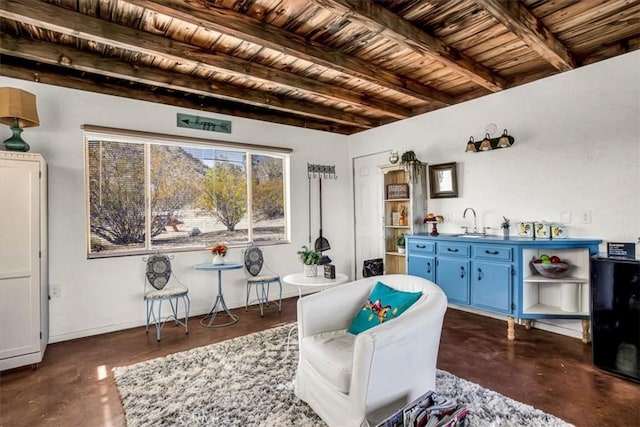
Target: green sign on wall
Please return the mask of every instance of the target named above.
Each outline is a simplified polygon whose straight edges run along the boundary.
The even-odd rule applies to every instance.
[[[227,133],[231,133],[231,121],[213,119],[179,113],[177,115],[177,126],[180,127],[204,130],[209,131]]]

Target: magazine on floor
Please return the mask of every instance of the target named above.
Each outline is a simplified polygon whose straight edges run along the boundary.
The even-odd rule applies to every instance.
[[[467,409],[458,405],[455,400],[443,397],[432,391],[429,391],[419,397],[391,415],[375,427],[451,427],[464,425],[465,418],[468,413]]]

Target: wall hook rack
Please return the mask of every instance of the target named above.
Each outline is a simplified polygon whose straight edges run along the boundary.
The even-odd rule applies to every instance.
[[[335,165],[327,165],[309,164],[308,162],[308,177],[311,178],[333,179],[337,179],[337,176],[335,172]]]

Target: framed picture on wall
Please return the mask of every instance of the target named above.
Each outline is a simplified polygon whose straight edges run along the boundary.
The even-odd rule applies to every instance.
[[[454,162],[439,164],[429,166],[429,176],[430,198],[447,198],[458,197],[457,172],[456,163]]]

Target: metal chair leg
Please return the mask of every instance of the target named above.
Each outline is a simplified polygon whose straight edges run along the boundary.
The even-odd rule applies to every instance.
[[[281,279],[278,279],[279,291],[279,296],[278,311],[281,312],[282,310],[282,284],[280,280]]]
[[[185,329],[187,336],[189,332],[188,329],[188,322],[190,307],[190,300],[188,296],[189,295],[184,295],[183,299],[185,300],[184,302],[186,307],[185,314]]]
[[[270,282],[265,282],[267,283],[263,283],[263,294],[266,308],[267,307],[269,306],[269,296]],[[264,292],[264,288],[266,284],[266,295]]]
[[[156,320],[157,341],[160,341],[161,327],[162,329],[163,323],[160,323],[161,319],[161,314],[162,300],[158,300],[158,316]]]
[[[152,310],[153,310],[153,301],[147,300],[146,301],[147,312],[146,321],[146,333],[150,332],[149,331],[150,318]],[[151,302],[151,307],[150,305]]]
[[[173,299],[169,299],[173,315],[174,323],[175,326],[178,326],[180,322],[179,323],[178,316],[177,312],[178,310],[178,305],[179,301],[178,298],[175,298],[175,305],[174,303],[174,299],[172,298]]]
[[[264,314],[263,309],[264,288],[264,283],[258,283],[260,284],[255,284],[255,288],[257,300],[260,308],[260,314],[262,318]],[[260,288],[262,291],[262,295],[260,295]]]

